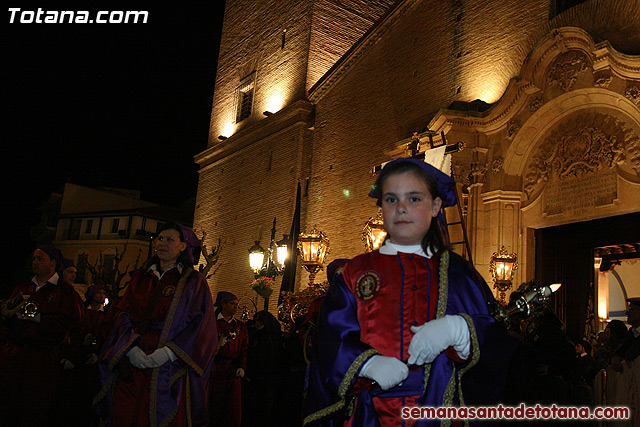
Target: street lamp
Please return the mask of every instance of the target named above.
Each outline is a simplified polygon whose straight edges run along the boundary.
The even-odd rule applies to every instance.
[[[286,234],[282,240],[276,243],[275,239],[276,227],[276,218],[274,217],[271,235],[270,243],[266,251],[260,245],[259,239],[255,243],[249,250],[249,263],[254,272],[254,277],[256,280],[252,286],[257,293],[264,298],[264,309],[268,311],[268,300],[273,290],[274,278],[284,273],[284,261],[288,252],[288,240]],[[255,286],[257,282],[261,282],[259,286]],[[264,280],[266,278],[271,280]]]
[[[493,278],[494,286],[499,292],[500,301],[504,304],[506,301],[506,293],[512,286],[513,273],[517,268],[517,253],[509,253],[504,246],[501,246],[500,250],[492,254],[490,261],[489,268]]]
[[[300,233],[298,241],[298,248],[301,254],[303,267],[309,272],[309,286],[313,285],[314,283],[315,276],[318,270],[322,269],[325,258],[329,250],[329,240],[324,233],[318,230],[314,227],[312,231],[308,233]]]
[[[257,275],[261,269],[264,263],[264,257],[265,251],[260,245],[260,241],[256,240],[254,245],[249,250],[249,259],[250,267],[254,270],[254,274]]]
[[[288,256],[288,248],[290,243],[288,234],[283,234],[283,239],[277,242],[277,260],[279,264],[283,266]]]
[[[365,224],[361,238],[365,245],[365,252],[367,253],[379,249],[383,242],[387,234],[386,230],[384,228],[384,223],[381,209],[380,208],[377,215],[375,218],[371,217]]]
[[[255,278],[262,276],[273,278],[284,273],[284,260],[288,251],[288,239],[284,238],[280,241],[276,243],[275,239],[276,225],[276,218],[274,217],[270,243],[266,250],[261,247],[259,239],[255,243],[249,250],[249,262],[251,267],[254,271]]]

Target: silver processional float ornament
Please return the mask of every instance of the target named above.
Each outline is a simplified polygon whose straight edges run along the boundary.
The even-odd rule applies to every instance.
[[[559,283],[545,286],[539,286],[532,280],[521,285],[518,289],[511,294],[510,301],[506,306],[495,300],[489,304],[489,309],[492,316],[497,320],[505,323],[507,327],[511,326],[518,319],[525,318],[542,312],[544,307],[548,305],[549,297],[562,286]]]

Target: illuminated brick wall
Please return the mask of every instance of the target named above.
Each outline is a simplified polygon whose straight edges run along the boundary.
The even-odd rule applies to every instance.
[[[432,0],[401,2],[356,45],[352,45],[391,2],[340,2],[336,1],[279,2],[228,1],[212,113],[209,148],[197,156],[201,171],[194,225],[206,229],[211,237],[224,236],[231,242],[222,256],[225,264],[211,281],[213,291],[225,289],[242,294],[253,276],[248,268],[248,249],[260,235],[262,246],[266,247],[273,217],[278,216],[278,239],[289,230],[297,180],[309,181],[309,193],[303,200],[302,228],[308,230],[317,225],[332,240],[329,258],[352,257],[364,249],[359,237],[364,222],[378,210],[367,194],[373,181],[369,168],[391,158],[389,152],[415,131],[422,132],[437,112],[455,101],[469,102],[478,99],[491,103],[497,101],[539,40],[559,26],[580,26],[597,41],[608,39],[615,48],[627,54],[640,54],[638,1],[617,1],[595,0],[582,3],[549,20],[550,1],[482,0]],[[241,79],[255,70],[256,78],[253,116],[226,130],[234,114],[235,90]],[[299,115],[298,121],[291,119],[295,104],[306,97],[311,86],[310,107],[315,111]],[[266,110],[279,113],[267,118],[261,114]],[[269,107],[274,99],[280,99],[280,107]],[[282,30],[286,28],[285,46],[282,50]],[[306,282],[307,274],[302,272],[300,283]],[[218,135],[231,137],[220,143]],[[316,280],[325,279],[322,271]]]

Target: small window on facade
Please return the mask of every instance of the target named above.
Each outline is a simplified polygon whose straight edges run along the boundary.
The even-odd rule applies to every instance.
[[[112,221],[111,233],[117,233],[119,228],[119,218],[114,218]]]
[[[87,220],[86,224],[85,231],[86,234],[90,234],[92,232],[93,224],[93,220],[89,219],[91,220]]]
[[[73,219],[71,225],[70,233],[69,238],[71,240],[78,240],[80,235],[81,230],[82,220],[80,219]]]
[[[247,118],[251,115],[252,109],[254,91],[255,73],[252,73],[251,75],[242,80],[236,91],[237,108],[236,115],[236,123],[241,121]]]

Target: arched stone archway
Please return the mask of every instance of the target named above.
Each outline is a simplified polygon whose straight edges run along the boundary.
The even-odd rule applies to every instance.
[[[458,179],[463,178],[469,191],[468,228],[476,268],[490,281],[488,266],[491,254],[503,245],[510,251],[518,253],[520,266],[516,274],[515,284],[535,278],[535,229],[591,220],[640,211],[640,57],[625,55],[616,51],[607,42],[595,43],[583,29],[566,27],[554,30],[540,40],[523,65],[519,76],[513,78],[500,100],[483,114],[443,110],[430,122],[429,129],[446,132],[449,142],[462,141],[466,146],[465,150],[453,156],[452,165]]]

